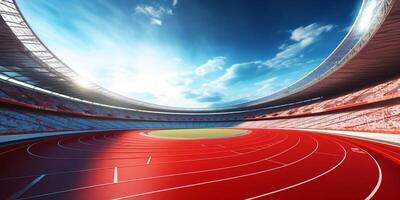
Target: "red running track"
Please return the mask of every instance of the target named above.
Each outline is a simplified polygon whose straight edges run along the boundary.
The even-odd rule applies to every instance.
[[[400,199],[400,149],[393,146],[361,140],[301,131],[251,129],[251,133],[238,137],[215,139],[181,140],[155,138],[142,135],[140,131],[128,131],[56,137],[5,146],[0,149],[0,199],[215,199]]]

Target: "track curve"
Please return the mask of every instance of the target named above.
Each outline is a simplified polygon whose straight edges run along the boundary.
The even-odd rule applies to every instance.
[[[250,129],[251,133],[238,137],[222,138],[202,140],[169,140],[144,136],[141,131],[123,131],[48,138],[0,147],[0,199],[93,199],[94,195],[98,199],[296,199],[399,199],[400,195],[397,190],[400,186],[400,149],[393,146],[355,139],[304,131],[286,130]]]

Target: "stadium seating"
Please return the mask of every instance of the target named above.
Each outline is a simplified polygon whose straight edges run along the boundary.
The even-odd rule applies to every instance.
[[[353,110],[344,112],[332,113],[322,115],[308,116],[289,118],[267,120],[246,122],[245,122],[239,126],[246,127],[285,128],[321,129],[343,130],[360,131],[390,132],[398,133],[400,126],[400,104],[397,103],[393,105],[356,110]]]
[[[25,104],[37,108],[46,110],[67,112],[72,113],[77,113],[88,116],[99,116],[113,118],[138,119],[154,119],[174,121],[188,119],[188,116],[175,116],[140,112],[113,108],[82,102],[36,91],[26,88],[19,87],[5,82],[0,82],[0,99],[12,101]],[[311,113],[319,113],[332,110],[344,108],[400,97],[400,78],[394,80],[388,81],[375,86],[370,87],[341,96],[307,105],[272,113],[258,112],[234,115],[230,115],[231,119],[239,118],[240,119],[268,118],[304,115]],[[195,120],[201,120],[205,118],[212,118],[215,120],[226,120],[227,116],[209,115],[201,116],[189,116]]]
[[[214,115],[192,115],[164,114],[134,111],[125,109],[120,109],[97,105],[49,94],[0,81],[0,100],[5,107],[0,107],[0,134],[75,130],[141,128],[151,127],[156,128],[183,128],[225,126],[234,126],[241,123],[241,126],[290,128],[305,128],[338,129],[372,131],[376,130],[388,132],[394,132],[400,130],[400,106],[398,102],[390,106],[375,107],[366,109],[362,108],[354,110],[357,106],[367,105],[396,99],[400,98],[400,78],[329,99],[325,99],[306,105],[283,108],[279,111],[252,111],[236,114]],[[347,111],[351,107],[353,110]]]
[[[289,116],[306,115],[312,113],[320,113],[328,111],[351,107],[376,102],[392,99],[400,97],[400,78],[393,80],[389,81],[357,91],[341,96],[307,105],[293,108],[288,110],[281,111],[268,114],[263,118],[285,117]]]
[[[141,121],[125,120],[121,120],[103,119],[91,117],[81,117],[70,115],[60,114],[22,108],[10,107],[0,107],[0,135],[22,133],[33,133],[42,132],[61,131],[84,130],[94,130],[117,129],[163,128],[197,128],[221,126],[235,126],[239,122],[162,122]]]

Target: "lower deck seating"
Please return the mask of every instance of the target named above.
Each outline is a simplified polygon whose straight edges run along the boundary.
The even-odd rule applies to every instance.
[[[320,129],[348,130],[357,131],[366,131],[387,132],[400,133],[400,104],[395,102],[393,105],[384,105],[371,108],[334,113],[302,117],[268,120],[245,122],[239,125],[245,127],[258,127],[281,128],[297,128]]]
[[[28,133],[60,131],[85,130],[123,129],[133,129],[156,128],[195,128],[218,127],[231,127],[237,125],[239,122],[168,122],[121,120],[104,119],[91,117],[81,117],[70,115],[58,114],[51,112],[44,112],[36,110],[24,109],[13,107],[0,107],[0,135],[21,133],[19,134]]]
[[[285,118],[269,120],[249,121],[238,121],[234,122],[230,121],[222,122],[174,122],[123,120],[107,119],[60,114],[10,106],[0,107],[0,135],[9,134],[17,134],[43,132],[81,130],[127,129],[164,128],[196,128],[219,127],[245,127],[286,128],[326,129],[342,130],[365,131],[387,132],[400,133],[400,102],[395,102],[389,105],[376,106],[357,110],[352,109],[347,111],[335,112],[327,114],[323,114],[291,118]]]

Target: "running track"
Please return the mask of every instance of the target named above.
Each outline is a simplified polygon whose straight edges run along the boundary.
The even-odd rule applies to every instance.
[[[400,199],[400,148],[373,142],[303,131],[283,130],[248,129],[252,132],[243,136],[219,139],[187,140],[162,139],[145,136],[139,131],[126,131],[56,137],[4,146],[0,148],[0,199]]]

